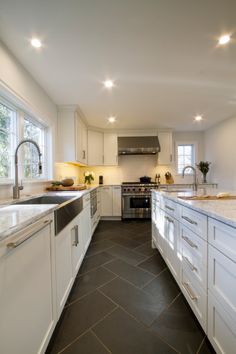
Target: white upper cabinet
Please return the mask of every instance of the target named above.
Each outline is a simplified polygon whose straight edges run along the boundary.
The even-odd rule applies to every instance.
[[[117,134],[113,133],[104,133],[104,165],[117,165],[118,163],[118,145]]]
[[[161,150],[158,155],[158,164],[161,165],[168,165],[172,163],[173,157],[172,135],[172,132],[158,132],[158,136],[160,144]]]
[[[64,106],[59,108],[58,115],[58,150],[59,152],[58,161],[63,162],[77,162],[83,164],[87,164],[87,128],[85,124],[80,117],[76,110],[76,106]]]
[[[104,148],[103,133],[98,131],[88,130],[88,165],[94,166],[99,165],[103,165],[104,159]]]

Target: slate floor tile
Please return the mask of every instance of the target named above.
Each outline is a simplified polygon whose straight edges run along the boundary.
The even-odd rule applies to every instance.
[[[66,349],[61,353],[65,354],[107,354],[109,353],[101,343],[91,331],[90,331],[83,335]]]
[[[125,261],[130,264],[135,265],[141,262],[146,258],[145,256],[132,251],[133,250],[128,249],[118,245],[108,249],[107,252],[109,254],[113,256],[121,259]]]
[[[185,299],[180,295],[172,304],[172,305],[163,312],[152,325],[151,328],[162,338],[166,341],[174,348],[182,354],[192,354],[197,353],[198,350],[202,341],[205,336],[197,320],[193,314]]]
[[[107,249],[115,245],[114,244],[114,243],[109,240],[109,239],[105,239],[100,241],[91,243],[87,251],[86,256],[91,256],[106,250]]]
[[[140,244],[140,242],[138,242],[135,240],[121,236],[118,236],[111,238],[111,241],[117,244],[130,249],[133,249],[139,246]]]
[[[97,232],[96,231],[92,237],[91,244],[91,245],[96,242],[103,241],[101,240],[106,240],[111,238],[115,236],[114,235],[111,230],[104,230],[106,231]]]
[[[107,270],[101,267],[99,267],[94,270],[87,273],[83,275],[78,276],[75,281],[74,285],[69,296],[68,303],[70,303],[89,293],[93,291],[98,287],[108,282],[116,277],[114,274]]]
[[[166,265],[163,259],[160,254],[155,254],[143,262],[138,264],[138,266],[145,270],[146,270],[156,275],[166,268]]]
[[[57,353],[64,348],[98,321],[102,319],[106,315],[113,310],[116,306],[107,298],[100,293],[96,291],[95,292],[79,300],[67,307],[65,309],[60,322],[48,348],[47,353]]]
[[[143,325],[139,323],[134,319],[132,318],[126,313],[120,309],[117,309],[111,314],[93,328],[93,330],[96,334],[111,352],[113,354],[119,354],[123,353],[128,354],[172,354],[176,353],[176,352],[150,331],[146,329]]]
[[[149,273],[146,272],[141,269],[138,268],[123,261],[124,260],[117,259],[104,266],[106,269],[110,270],[114,273],[132,283],[136,286],[138,287],[142,287],[143,286],[152,279],[154,278],[154,274],[153,276]]]
[[[81,274],[85,273],[102,265],[114,259],[114,256],[106,252],[102,252],[93,256],[87,257],[84,258],[84,259],[80,269],[79,274]]]
[[[116,278],[104,286],[100,288],[100,291],[110,298],[116,303],[122,307],[128,312],[142,322],[148,326],[150,326],[160,313],[160,309],[159,305],[156,300],[153,296],[149,294],[119,278]]]
[[[157,249],[153,248],[152,249],[151,239],[147,242],[146,242],[143,244],[134,249],[134,251],[147,256],[150,256],[158,253]]]
[[[205,337],[203,344],[202,343],[201,347],[197,353],[198,354],[216,354],[215,350],[214,349],[209,341],[207,337]]]

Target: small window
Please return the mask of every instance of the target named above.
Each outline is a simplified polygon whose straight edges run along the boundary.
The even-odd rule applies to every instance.
[[[177,144],[177,166],[178,174],[181,174],[183,170],[183,168],[189,165],[190,165],[194,166],[195,162],[195,148],[194,144]],[[191,174],[192,172],[192,170],[188,169],[190,170],[186,170],[186,174]]]
[[[13,177],[13,156],[15,147],[16,139],[16,111],[15,111],[2,103],[0,103],[0,179],[9,179]]]
[[[45,178],[47,174],[46,171],[45,147],[46,133],[46,128],[39,123],[32,120],[31,118],[25,117],[24,120],[24,139],[31,139],[38,143],[40,150],[42,154],[42,170],[43,172],[40,176],[38,165],[39,160],[39,156],[37,150],[33,144],[29,143],[23,146],[23,164],[24,178],[31,178],[29,179],[38,178]]]

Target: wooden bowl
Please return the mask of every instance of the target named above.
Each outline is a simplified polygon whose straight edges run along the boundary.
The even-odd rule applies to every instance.
[[[68,187],[73,185],[74,184],[74,180],[70,178],[66,178],[68,179],[64,179],[61,181],[61,185],[65,187]]]

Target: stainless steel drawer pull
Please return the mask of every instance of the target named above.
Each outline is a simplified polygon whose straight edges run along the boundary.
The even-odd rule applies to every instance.
[[[173,220],[167,216],[165,216],[165,218],[168,222],[173,223],[174,223],[174,220]]]
[[[48,225],[52,223],[52,220],[46,220],[42,222],[33,229],[32,229],[27,233],[15,241],[13,242],[8,243],[6,246],[9,248],[15,248],[19,246],[30,238],[36,233],[44,228]]]
[[[197,225],[197,222],[192,220],[186,216],[182,216],[182,220],[183,219],[190,223],[190,224]]]
[[[187,257],[183,256],[183,258],[186,262],[192,271],[197,271],[197,268],[191,263]]]
[[[79,243],[79,229],[78,225],[76,225],[71,229],[74,230],[75,234],[74,243],[73,241],[73,246],[76,246],[77,247]]]
[[[199,249],[198,248],[198,246],[191,241],[187,236],[182,236],[182,240],[183,239],[193,248]]]
[[[192,300],[196,301],[198,298],[193,292],[188,283],[184,282],[182,282],[182,284],[190,297]]]
[[[171,207],[170,207],[167,205],[165,205],[165,208],[171,210],[169,211],[173,211],[174,213],[175,209]]]

